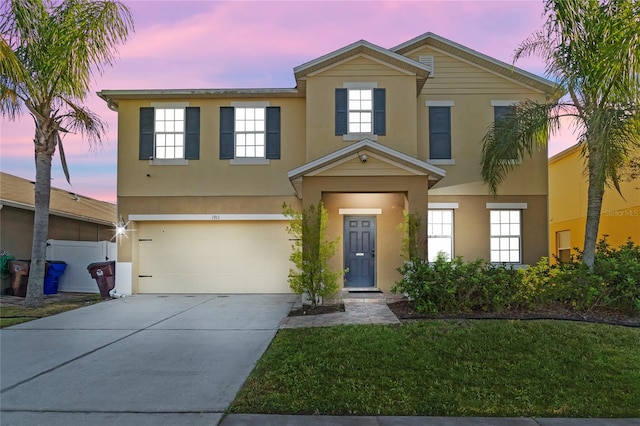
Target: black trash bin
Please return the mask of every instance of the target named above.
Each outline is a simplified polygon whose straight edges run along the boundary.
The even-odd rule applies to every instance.
[[[109,299],[110,297],[109,292],[115,288],[115,261],[111,261],[107,262],[95,262],[88,265],[87,269],[98,285],[100,293],[103,299]]]
[[[30,265],[30,261],[18,260],[11,260],[9,263],[9,270],[11,278],[11,295],[19,297],[26,297],[27,287],[29,275]]]

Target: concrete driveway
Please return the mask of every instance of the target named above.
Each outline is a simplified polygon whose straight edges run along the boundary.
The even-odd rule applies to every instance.
[[[296,299],[295,295],[138,295],[106,302],[0,330],[0,425],[112,425],[217,424],[258,360],[270,343],[283,319]]]

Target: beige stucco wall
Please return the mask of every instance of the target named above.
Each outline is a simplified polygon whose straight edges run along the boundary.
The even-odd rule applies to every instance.
[[[189,102],[189,106],[200,107],[200,160],[188,160],[188,165],[150,165],[148,160],[139,160],[139,108],[152,106],[150,101],[121,101],[119,108],[118,137],[118,196],[160,196],[241,196],[292,195],[293,190],[286,176],[286,172],[304,163],[305,111],[304,100],[279,98],[271,99],[258,98],[254,99],[240,98],[236,99],[181,99],[174,102]],[[269,101],[271,106],[281,106],[281,160],[271,160],[268,165],[232,165],[230,160],[219,160],[219,137],[220,107],[229,106],[236,101]]]
[[[486,203],[527,203],[527,208],[522,210],[522,264],[536,264],[542,256],[547,256],[547,235],[546,231],[548,227],[547,214],[547,197],[539,195],[507,196],[445,196],[437,196],[429,195],[429,203],[458,203],[458,208],[454,209],[454,255],[461,256],[468,261],[480,258],[490,260],[489,240],[490,236],[490,210],[486,208]]]
[[[414,156],[416,155],[416,142],[417,133],[415,108],[416,88],[416,76],[364,55],[359,55],[350,60],[307,77],[306,86],[306,119],[307,123],[306,136],[306,162],[342,148],[353,141],[345,141],[342,135],[335,136],[335,88],[342,88],[344,83],[376,83],[378,88],[386,88],[386,135],[378,135],[376,141],[395,150]]]

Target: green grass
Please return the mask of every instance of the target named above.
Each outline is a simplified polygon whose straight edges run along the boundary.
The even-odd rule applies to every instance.
[[[281,330],[259,362],[230,408],[230,412],[355,415],[493,416],[562,417],[640,417],[640,330],[625,327],[564,321],[524,321],[482,320],[478,321],[423,321],[394,326],[348,326]]]
[[[3,328],[18,324],[53,315],[103,301],[100,295],[92,295],[94,294],[83,297],[79,297],[72,300],[64,300],[48,303],[44,306],[39,308],[25,308],[21,306],[11,305],[2,306],[0,309],[0,328]]]

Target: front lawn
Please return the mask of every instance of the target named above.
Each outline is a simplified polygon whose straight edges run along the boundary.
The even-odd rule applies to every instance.
[[[435,320],[408,323],[397,326],[347,326],[281,330],[252,373],[229,410],[236,413],[269,413],[357,415],[491,416],[562,417],[640,417],[640,329],[569,321],[467,320],[448,321]]]

